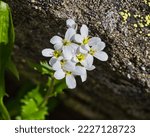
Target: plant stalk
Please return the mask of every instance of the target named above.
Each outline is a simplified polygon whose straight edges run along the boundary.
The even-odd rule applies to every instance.
[[[49,87],[45,96],[42,103],[39,105],[42,106],[48,103],[49,98],[53,97],[54,95],[53,91],[54,93],[54,78],[52,77],[50,86]]]
[[[3,70],[2,72],[0,68],[1,73],[0,71],[0,115],[1,119],[6,120],[10,120],[10,116],[6,107],[3,102],[3,99],[5,91],[5,86],[4,77],[4,73]]]

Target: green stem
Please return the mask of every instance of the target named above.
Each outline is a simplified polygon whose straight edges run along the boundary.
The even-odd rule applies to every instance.
[[[5,106],[3,102],[3,98],[5,94],[5,87],[4,76],[4,72],[3,70],[2,72],[0,68],[1,73],[0,71],[0,115],[1,119],[5,120],[9,120],[10,118],[9,114],[6,107]]]
[[[6,107],[5,106],[3,102],[3,99],[1,97],[0,102],[0,114],[1,116],[0,117],[4,120],[10,120],[10,117]]]
[[[53,97],[54,95],[53,91],[54,93],[54,78],[52,77],[50,86],[49,87],[45,96],[42,103],[39,105],[42,106],[48,103],[49,98]]]

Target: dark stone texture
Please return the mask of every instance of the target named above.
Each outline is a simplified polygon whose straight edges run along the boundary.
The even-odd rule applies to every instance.
[[[96,60],[95,62],[97,69],[89,73],[87,82],[81,84],[80,80],[78,80],[78,87],[72,92],[68,92],[62,95],[61,97],[65,105],[70,109],[72,109],[89,119],[150,119],[150,96],[149,94],[150,88],[150,37],[146,34],[150,33],[149,26],[139,27],[135,28],[134,25],[136,22],[134,15],[139,14],[144,17],[149,13],[150,7],[145,4],[143,0],[89,0],[12,0],[5,0],[8,2],[12,9],[16,33],[16,40],[14,54],[14,61],[19,64],[18,66],[21,73],[26,77],[33,75],[33,72],[28,71],[28,67],[26,67],[26,60],[32,59],[38,62],[42,58],[41,51],[43,48],[50,47],[49,40],[52,36],[58,34],[63,36],[65,31],[65,22],[67,18],[73,18],[80,25],[84,23],[88,25],[91,31],[91,36],[99,36],[105,42],[107,46],[105,50],[109,56],[108,62],[100,62]],[[125,23],[120,13],[120,12],[126,10],[132,15],[127,18]]]

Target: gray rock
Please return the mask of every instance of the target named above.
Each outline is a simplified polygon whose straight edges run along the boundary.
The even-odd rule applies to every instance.
[[[91,31],[91,36],[98,36],[105,42],[107,46],[105,50],[109,56],[108,62],[103,62],[95,61],[97,68],[93,72],[89,72],[87,82],[81,84],[80,80],[78,80],[78,87],[74,92],[70,92],[61,96],[63,101],[68,108],[72,109],[90,119],[150,119],[150,94],[148,93],[150,90],[150,36],[149,38],[150,30],[150,25],[146,19],[146,17],[149,13],[150,7],[142,0],[128,0],[124,1],[120,0],[46,0],[25,0],[27,1],[19,0],[6,0],[12,8],[14,22],[16,33],[16,47],[14,53],[14,61],[19,64],[19,68],[23,75],[30,76],[30,73],[25,65],[27,59],[32,59],[38,62],[39,60],[43,59],[41,55],[41,49],[48,47],[52,47],[49,42],[49,39],[54,35],[59,34],[63,37],[65,30],[65,21],[69,18],[73,18],[80,25],[84,23],[88,25]]]

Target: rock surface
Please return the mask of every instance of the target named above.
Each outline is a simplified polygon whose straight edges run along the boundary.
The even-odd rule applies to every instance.
[[[150,6],[147,0],[92,0],[25,0],[27,1],[19,0],[5,0],[8,2],[12,9],[16,33],[16,40],[14,54],[13,56],[16,63],[20,64],[18,69],[27,76],[31,75],[26,66],[26,60],[32,59],[38,62],[42,58],[41,53],[41,49],[48,47],[52,47],[49,43],[49,39],[56,34],[63,36],[65,31],[65,21],[69,18],[73,18],[80,25],[84,23],[88,25],[91,31],[91,36],[98,36],[105,42],[107,46],[105,50],[109,56],[108,62],[100,62],[96,60],[95,63],[97,67],[93,72],[89,72],[87,82],[81,84],[80,79],[78,82],[78,88],[72,92],[68,92],[61,97],[65,105],[70,109],[72,109],[86,117],[88,119],[150,119],[150,64]]]

